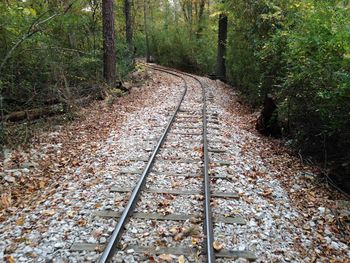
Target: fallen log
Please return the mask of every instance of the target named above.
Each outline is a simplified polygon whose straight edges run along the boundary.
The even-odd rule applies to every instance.
[[[25,120],[34,120],[43,117],[55,115],[62,114],[66,112],[64,105],[61,102],[60,104],[56,104],[51,106],[40,108],[35,108],[33,109],[14,112],[4,116],[5,117],[0,116],[0,120],[3,121],[10,121],[15,122]]]

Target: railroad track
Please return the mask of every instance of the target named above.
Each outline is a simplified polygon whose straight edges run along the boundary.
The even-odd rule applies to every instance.
[[[209,156],[226,152],[219,141],[208,137],[214,138],[215,133],[219,132],[219,125],[217,113],[213,112],[207,112],[207,101],[213,101],[213,94],[206,94],[205,84],[199,78],[189,74],[153,65],[147,65],[153,70],[173,75],[182,80],[183,88],[181,98],[174,112],[169,117],[169,121],[157,141],[151,140],[145,150],[149,152],[149,158],[136,158],[130,161],[144,164],[142,169],[131,169],[125,168],[121,173],[125,175],[139,175],[139,179],[133,188],[120,186],[112,188],[111,192],[124,193],[131,193],[122,213],[111,210],[100,210],[93,213],[95,217],[112,218],[118,218],[118,222],[111,235],[107,244],[74,243],[70,251],[89,251],[102,252],[98,262],[146,262],[158,259],[168,262],[214,262],[218,261],[227,262],[239,258],[244,258],[248,260],[256,260],[252,252],[244,250],[228,250],[224,248],[224,241],[219,239],[224,233],[214,236],[213,223],[221,226],[226,224],[235,225],[241,225],[245,224],[244,218],[228,215],[217,211],[212,214],[212,204],[219,199],[236,199],[240,197],[235,193],[231,192],[212,191],[211,182],[226,177],[211,173],[213,167],[230,165],[224,161],[211,161]],[[127,233],[127,237],[122,236]]]

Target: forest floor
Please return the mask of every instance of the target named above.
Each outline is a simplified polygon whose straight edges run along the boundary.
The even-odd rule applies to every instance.
[[[175,77],[149,70],[145,72],[147,80],[143,86],[131,89],[130,94],[117,99],[111,106],[101,101],[79,111],[80,118],[66,125],[54,126],[51,131],[38,134],[24,147],[7,151],[0,168],[0,261],[20,262],[94,262],[99,256],[95,253],[73,253],[69,249],[74,242],[83,241],[97,244],[106,242],[111,231],[103,222],[97,226],[88,215],[93,209],[121,209],[124,203],[120,199],[107,201],[111,196],[108,190],[111,186],[111,174],[118,173],[129,157],[138,156],[143,138],[154,132],[154,124],[166,123],[168,117],[167,112],[177,103],[173,98],[178,96],[180,81]],[[214,95],[215,108],[219,111],[219,119],[222,124],[220,135],[229,153],[230,166],[222,173],[231,174],[231,182],[215,181],[229,191],[236,191],[241,198],[227,212],[241,215],[248,223],[243,226],[235,226],[225,245],[230,248],[254,251],[259,262],[349,262],[350,254],[349,226],[345,223],[347,212],[343,205],[347,203],[346,198],[328,186],[319,175],[319,169],[304,164],[285,147],[281,141],[259,135],[254,128],[257,114],[239,102],[239,94],[236,90],[220,82],[205,79]],[[155,258],[156,263],[163,260]]]

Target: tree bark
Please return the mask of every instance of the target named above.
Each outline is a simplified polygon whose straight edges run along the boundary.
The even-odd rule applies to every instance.
[[[3,121],[10,121],[15,122],[25,120],[33,120],[46,116],[51,116],[65,113],[66,109],[64,108],[63,104],[57,104],[48,107],[31,109],[32,110],[26,110],[14,112],[4,116],[1,116],[0,120]]]
[[[205,5],[205,0],[201,0],[199,8],[198,23],[198,25],[197,36],[200,37],[200,35],[203,29],[203,21]]]
[[[115,41],[114,18],[114,0],[103,0],[102,3],[103,30],[103,50],[104,72],[104,77],[106,81],[110,86],[114,86],[116,82],[116,64],[115,45]]]
[[[142,1],[144,2],[144,27],[145,33],[146,49],[146,62],[150,62],[151,61],[150,56],[149,38],[148,35],[148,25],[147,21],[148,17],[147,12],[147,2],[146,0]]]
[[[277,106],[273,97],[271,94],[267,94],[265,98],[264,105],[260,115],[256,123],[256,129],[262,134],[270,136],[279,137],[281,134],[281,128],[278,122],[278,113]]]
[[[132,0],[124,0],[124,13],[125,17],[126,35],[126,40],[130,54],[130,58],[134,56],[133,39],[133,34],[132,19],[131,10]]]
[[[219,21],[218,40],[218,46],[217,59],[216,72],[217,78],[218,78],[224,81],[226,80],[226,73],[225,58],[226,52],[227,32],[227,26],[228,20],[226,15],[222,13],[221,13],[219,17]]]

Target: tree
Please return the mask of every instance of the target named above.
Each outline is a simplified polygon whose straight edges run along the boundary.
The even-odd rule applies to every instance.
[[[146,50],[146,62],[150,62],[150,52],[149,41],[148,30],[148,26],[147,19],[148,21],[147,8],[147,2],[148,1],[144,0],[144,11],[144,28],[145,34]]]
[[[198,21],[198,25],[197,36],[201,36],[200,35],[203,29],[203,20],[205,5],[205,0],[201,0],[200,3],[199,8]]]
[[[109,85],[114,86],[116,82],[116,65],[115,42],[114,18],[114,0],[103,0],[102,3],[103,30],[103,55],[104,73],[104,77],[106,81]]]
[[[226,78],[226,73],[225,58],[226,52],[227,32],[227,25],[228,21],[227,16],[223,13],[221,13],[219,17],[218,41],[217,57],[216,70],[216,74],[219,79],[225,80]]]
[[[126,36],[126,40],[130,54],[130,57],[133,57],[134,52],[133,43],[133,34],[132,19],[131,10],[132,0],[124,0],[124,10],[125,20],[126,32],[125,30]]]

